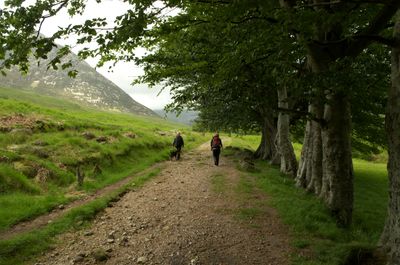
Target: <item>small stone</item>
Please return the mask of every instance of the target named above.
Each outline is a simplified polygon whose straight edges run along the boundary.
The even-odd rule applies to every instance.
[[[158,198],[155,198],[152,200],[157,201],[158,201]]]
[[[73,265],[74,264],[80,262],[82,262],[84,260],[84,256],[78,255],[72,260]]]
[[[84,236],[90,236],[94,234],[92,231],[86,231],[84,234]]]
[[[139,264],[143,264],[147,262],[147,258],[142,256],[143,257],[139,257],[137,260],[138,265]]]
[[[62,204],[58,206],[58,209],[62,210],[63,209],[66,207]]]
[[[190,265],[194,265],[197,264],[198,260],[198,257],[196,257],[190,260]]]
[[[81,134],[85,139],[89,140],[94,139],[96,137],[93,133],[89,132],[84,132]]]
[[[109,239],[108,238],[107,243],[111,244],[115,242],[115,240],[113,239]]]

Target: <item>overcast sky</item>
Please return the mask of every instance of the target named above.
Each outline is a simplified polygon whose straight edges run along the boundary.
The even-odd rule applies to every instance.
[[[148,88],[147,84],[143,84],[132,86],[131,84],[133,80],[143,73],[142,69],[132,63],[119,62],[114,68],[112,73],[108,71],[108,65],[96,70],[113,82],[126,92],[136,101],[152,109],[161,109],[168,103],[171,101],[169,91],[165,90],[159,96],[160,87]],[[61,12],[55,17],[47,19],[42,26],[41,33],[48,36],[52,35],[57,30],[59,26],[66,26],[70,24],[75,24],[84,22],[87,19],[97,17],[105,17],[109,23],[113,23],[115,17],[126,12],[127,8],[129,8],[127,4],[118,0],[105,0],[100,3],[97,3],[93,0],[89,0],[84,14],[80,17],[70,17],[65,10]],[[69,40],[59,40],[58,44],[64,45],[73,43],[73,37]],[[88,59],[87,61],[91,66],[95,66],[97,59]],[[145,50],[139,49],[137,54],[142,54]],[[0,0],[0,7],[3,6],[4,0]],[[74,48],[73,51],[77,52],[78,48]]]

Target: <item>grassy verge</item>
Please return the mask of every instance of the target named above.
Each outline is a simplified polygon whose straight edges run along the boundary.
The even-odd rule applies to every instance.
[[[0,241],[0,265],[17,265],[24,264],[50,247],[55,241],[54,236],[73,228],[79,229],[85,227],[85,223],[91,221],[97,213],[106,208],[109,203],[116,200],[128,190],[139,187],[148,180],[155,176],[160,172],[160,167],[144,175],[137,177],[131,182],[117,190],[85,205],[74,209],[70,211],[61,218],[55,221],[44,228],[14,238],[9,240]]]
[[[224,175],[220,174],[216,174],[212,176],[211,177],[211,181],[213,189],[214,192],[219,193],[224,193],[226,189],[226,178]]]
[[[140,171],[157,162],[167,159],[171,144],[176,131],[181,131],[185,140],[185,149],[190,149],[206,140],[204,136],[191,132],[189,128],[183,125],[171,123],[156,117],[147,117],[89,109],[67,101],[16,90],[0,88],[0,232],[21,221],[30,219],[49,211],[58,205],[63,204],[116,182],[127,176]],[[83,185],[78,187],[76,173],[78,169],[84,176]]]
[[[271,196],[270,204],[278,210],[283,222],[289,226],[292,237],[292,244],[297,250],[293,257],[293,264],[300,265],[313,265],[322,264],[326,265],[355,264],[362,254],[375,247],[381,233],[386,215],[387,193],[387,180],[386,165],[382,163],[374,163],[354,158],[355,182],[353,225],[348,229],[340,229],[336,227],[335,222],[331,217],[328,210],[322,202],[313,195],[295,187],[293,180],[281,174],[278,169],[273,167],[262,161],[257,161],[256,166],[262,172],[246,173],[255,179],[256,186]],[[243,147],[243,137],[238,141],[233,137],[232,146]]]

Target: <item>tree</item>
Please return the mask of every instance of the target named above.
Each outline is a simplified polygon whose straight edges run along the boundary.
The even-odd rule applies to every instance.
[[[351,223],[353,198],[353,180],[351,156],[351,126],[350,95],[342,86],[337,86],[334,82],[321,85],[312,91],[316,97],[310,104],[310,110],[317,120],[322,121],[317,123],[310,121],[307,127],[306,138],[298,179],[299,185],[304,185],[301,180],[307,179],[316,184],[315,189],[319,189],[319,183],[321,183],[320,195],[328,204],[339,225],[347,226]],[[389,1],[382,3],[382,7],[378,12],[371,5],[379,3],[365,4],[362,0],[359,4],[328,1],[302,1],[282,0],[281,5],[287,9],[290,17],[288,26],[296,25],[305,26],[300,29],[292,29],[308,50],[308,62],[311,72],[323,77],[333,69],[338,69],[339,65],[348,65],[345,60],[355,58],[375,40],[380,39],[375,36],[385,30],[390,20],[400,5],[399,1]],[[321,182],[313,180],[315,172],[322,177]],[[366,16],[359,16],[360,12]],[[328,81],[333,79],[323,78]],[[311,141],[306,139],[316,139]]]
[[[394,37],[397,42],[396,46],[392,48],[391,59],[392,59],[391,76],[391,85],[388,90],[387,109],[386,113],[385,126],[388,139],[388,148],[389,158],[388,163],[389,189],[388,215],[380,241],[380,244],[387,253],[389,265],[398,264],[400,257],[400,247],[399,243],[400,239],[400,210],[400,153],[400,71],[400,20],[397,18],[393,33]]]
[[[145,66],[145,76],[141,81],[150,83],[163,82],[167,86],[171,86],[175,101],[171,108],[194,107],[202,111],[203,123],[216,127],[232,130],[246,130],[258,123],[263,133],[263,138],[257,155],[266,159],[271,159],[276,156],[275,138],[276,134],[276,82],[270,70],[273,66],[268,67],[277,57],[268,46],[260,44],[265,42],[265,35],[273,30],[264,28],[270,23],[261,24],[254,20],[245,20],[236,6],[231,7],[230,11],[215,9],[202,5],[194,5],[186,9],[184,14],[170,20],[168,25],[153,29],[161,36],[156,43],[155,52],[137,61]],[[186,15],[194,20],[195,26],[187,27]],[[216,39],[216,32],[225,32],[219,35]],[[252,45],[245,41],[251,39]],[[198,103],[193,105],[194,100]],[[150,45],[154,43],[152,39]]]
[[[285,167],[294,159],[289,155],[285,155],[289,138],[287,113],[298,113],[292,107],[295,103],[308,101],[307,122],[301,159],[296,179],[298,184],[316,193],[325,200],[340,226],[351,225],[353,198],[353,178],[351,156],[351,135],[359,146],[373,146],[380,143],[371,137],[377,131],[382,118],[371,110],[366,111],[366,106],[380,110],[382,98],[377,80],[385,76],[383,66],[378,75],[371,72],[380,66],[378,58],[384,58],[380,49],[374,50],[373,42],[396,45],[396,41],[384,35],[392,27],[390,21],[400,5],[398,0],[348,1],[319,0],[241,1],[163,1],[164,6],[156,7],[153,1],[133,0],[131,9],[116,19],[116,26],[108,29],[103,18],[90,19],[81,25],[73,25],[61,30],[49,38],[37,38],[34,26],[63,8],[67,8],[72,15],[84,10],[84,2],[39,2],[35,5],[19,8],[19,1],[9,1],[11,9],[3,10],[0,25],[11,25],[1,28],[2,68],[7,68],[14,64],[19,64],[24,72],[27,68],[27,58],[31,51],[37,59],[45,56],[56,38],[70,34],[79,34],[78,43],[97,42],[99,46],[94,49],[84,49],[79,54],[84,58],[91,56],[100,56],[99,65],[114,60],[136,60],[147,65],[145,81],[152,83],[162,81],[173,90],[175,103],[169,107],[180,110],[183,106],[201,109],[207,118],[229,112],[226,128],[250,128],[257,122],[263,131],[262,144],[258,151],[264,157],[270,156],[272,152],[280,151],[284,161],[282,171],[293,172],[293,166]],[[137,59],[132,53],[139,44],[155,49],[148,56]],[[212,92],[222,95],[215,100],[229,99],[229,103],[217,108],[207,100]],[[181,14],[173,18],[164,17],[162,12],[172,7],[181,8]],[[393,219],[388,219],[384,235],[398,234]],[[375,127],[364,134],[366,117],[373,117]],[[396,200],[399,189],[393,172],[392,197]],[[280,149],[272,150],[274,135],[279,127],[278,141]],[[386,122],[392,128],[396,124],[395,111],[388,111],[388,116],[394,120]],[[238,109],[243,109],[245,119],[234,121]],[[389,216],[397,217],[395,207],[389,207]],[[397,239],[392,235],[388,247],[392,248]],[[389,164],[396,160],[396,153],[388,150],[393,160],[389,160]],[[378,102],[365,96],[379,96]],[[390,139],[395,146],[395,135],[389,134]],[[57,56],[51,65],[56,66],[59,61]],[[395,98],[394,89],[391,98]]]

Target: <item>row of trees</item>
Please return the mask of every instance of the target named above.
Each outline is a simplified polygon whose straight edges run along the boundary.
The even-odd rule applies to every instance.
[[[177,110],[192,108],[200,111],[200,124],[210,129],[222,129],[232,131],[260,131],[262,136],[260,145],[255,155],[280,166],[282,172],[294,177],[298,186],[314,193],[325,201],[340,226],[349,226],[352,220],[353,188],[352,149],[368,152],[386,144],[389,151],[389,195],[388,216],[380,244],[388,255],[388,264],[398,264],[400,258],[400,194],[400,28],[395,16],[400,6],[400,1],[394,0],[279,0],[264,1],[260,0],[166,0],[162,1],[144,0],[129,0],[132,7],[116,19],[114,26],[109,27],[104,18],[91,19],[80,25],[71,25],[46,38],[39,37],[38,30],[45,19],[66,8],[71,15],[82,14],[86,2],[82,0],[47,0],[24,6],[20,0],[9,0],[1,12],[0,25],[0,57],[2,70],[18,64],[23,72],[29,68],[29,55],[44,59],[58,38],[74,34],[78,35],[78,43],[97,43],[95,48],[81,48],[80,57],[99,56],[99,67],[108,61],[134,61],[144,67],[146,73],[138,82],[161,84],[171,89],[174,101],[167,108]],[[303,137],[303,148],[299,164],[295,161],[290,132]],[[65,46],[52,61],[51,66],[66,68],[71,66],[69,62],[62,62],[61,57],[70,50]],[[139,46],[148,48],[149,53],[141,57],[135,56],[134,49]],[[172,9],[179,10],[178,16],[167,15]],[[70,75],[77,74],[71,69]]]

